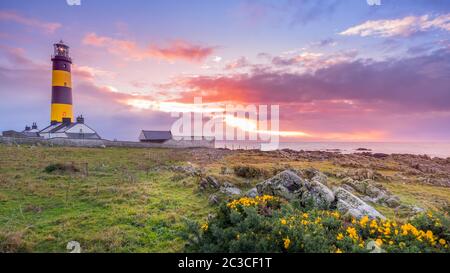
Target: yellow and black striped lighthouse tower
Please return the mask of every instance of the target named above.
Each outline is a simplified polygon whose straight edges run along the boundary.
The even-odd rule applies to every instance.
[[[69,123],[74,121],[72,98],[72,93],[71,70],[72,61],[69,55],[69,47],[61,41],[54,44],[54,53],[51,59],[53,64],[52,75],[52,88],[51,111],[51,123],[69,122]]]

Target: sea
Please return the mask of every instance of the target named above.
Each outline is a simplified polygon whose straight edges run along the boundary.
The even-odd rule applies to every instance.
[[[450,142],[279,142],[279,150],[285,149],[311,151],[321,151],[338,152],[344,154],[362,152],[366,152],[392,154],[404,154],[427,155],[431,157],[438,157],[445,158],[450,157]],[[261,149],[261,143],[252,141],[216,141],[216,148],[241,149]]]

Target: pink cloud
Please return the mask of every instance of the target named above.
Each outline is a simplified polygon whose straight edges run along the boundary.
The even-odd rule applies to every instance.
[[[349,28],[339,34],[348,36],[355,35],[364,37],[367,36],[379,36],[383,37],[402,36],[407,37],[417,33],[433,29],[440,29],[450,31],[450,14],[445,14],[433,18],[429,15],[417,16],[408,16],[400,19],[384,20],[369,20],[362,24]]]
[[[12,11],[0,11],[0,21],[8,21],[13,22],[27,26],[33,28],[37,28],[47,33],[53,33],[62,26],[60,23],[50,22],[45,22],[37,19],[31,18],[26,17],[16,12]]]
[[[183,60],[193,62],[198,62],[202,61],[213,53],[215,48],[214,47],[210,47],[192,44],[186,41],[178,40],[173,41],[165,47],[161,47],[154,45],[150,45],[146,48],[141,48],[133,41],[113,38],[105,36],[100,36],[95,33],[89,33],[83,38],[83,44],[97,47],[106,48],[110,53],[124,57],[126,59],[139,61],[148,58],[156,58],[170,61]]]

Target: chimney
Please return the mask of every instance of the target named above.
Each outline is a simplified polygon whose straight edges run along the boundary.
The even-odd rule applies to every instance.
[[[26,127],[25,125],[25,131],[29,131],[30,129],[31,128],[27,125]]]
[[[36,122],[33,122],[31,129],[37,129],[38,128]]]
[[[62,123],[66,125],[70,125],[71,123],[71,118],[62,118]]]
[[[84,117],[81,115],[77,117],[76,122],[79,123],[84,124]]]

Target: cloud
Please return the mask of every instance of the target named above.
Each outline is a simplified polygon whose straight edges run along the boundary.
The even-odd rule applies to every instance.
[[[13,22],[33,28],[36,28],[41,30],[47,33],[53,33],[58,29],[62,27],[63,26],[59,23],[51,22],[47,22],[41,21],[37,19],[27,17],[19,14],[19,13],[12,11],[1,11],[0,9],[0,21],[6,21]]]
[[[279,56],[274,57],[270,62],[277,67],[291,67],[296,66],[303,69],[302,71],[305,72],[306,71],[311,72],[341,63],[349,62],[355,59],[358,54],[357,50],[344,51],[328,54],[324,54],[316,52],[312,52],[304,50],[298,51],[300,52],[295,51],[288,54],[284,54]]]
[[[251,64],[247,58],[243,56],[233,61],[227,63],[225,67],[225,69],[229,70],[233,69],[237,69],[247,67],[251,65]]]
[[[418,56],[402,59],[395,59],[383,61],[363,60],[354,60],[347,62],[331,64],[312,73],[304,73],[280,71],[256,70],[251,73],[236,73],[229,75],[201,76],[188,78],[177,82],[187,90],[185,98],[192,96],[203,96],[204,101],[230,101],[252,103],[289,104],[304,105],[310,103],[338,101],[346,109],[357,109],[361,111],[372,112],[376,111],[397,113],[408,112],[443,111],[450,112],[450,94],[447,89],[450,84],[450,50],[441,49],[424,56]],[[316,108],[317,111],[325,110]]]
[[[417,16],[408,16],[400,19],[384,20],[371,20],[359,25],[351,27],[338,34],[348,36],[357,35],[362,37],[371,36],[389,37],[398,36],[407,37],[422,32],[434,29],[438,29],[450,31],[450,14],[446,14],[435,17],[429,15]]]
[[[88,33],[83,39],[83,44],[98,47],[105,48],[112,54],[118,55],[128,60],[135,60],[139,61],[148,58],[155,58],[170,61],[181,60],[193,62],[198,62],[202,61],[212,54],[214,53],[215,47],[211,47],[196,45],[180,40],[173,41],[165,47],[161,47],[153,45],[150,45],[146,48],[139,47],[134,41],[118,39],[105,36],[100,36],[95,33]]]

